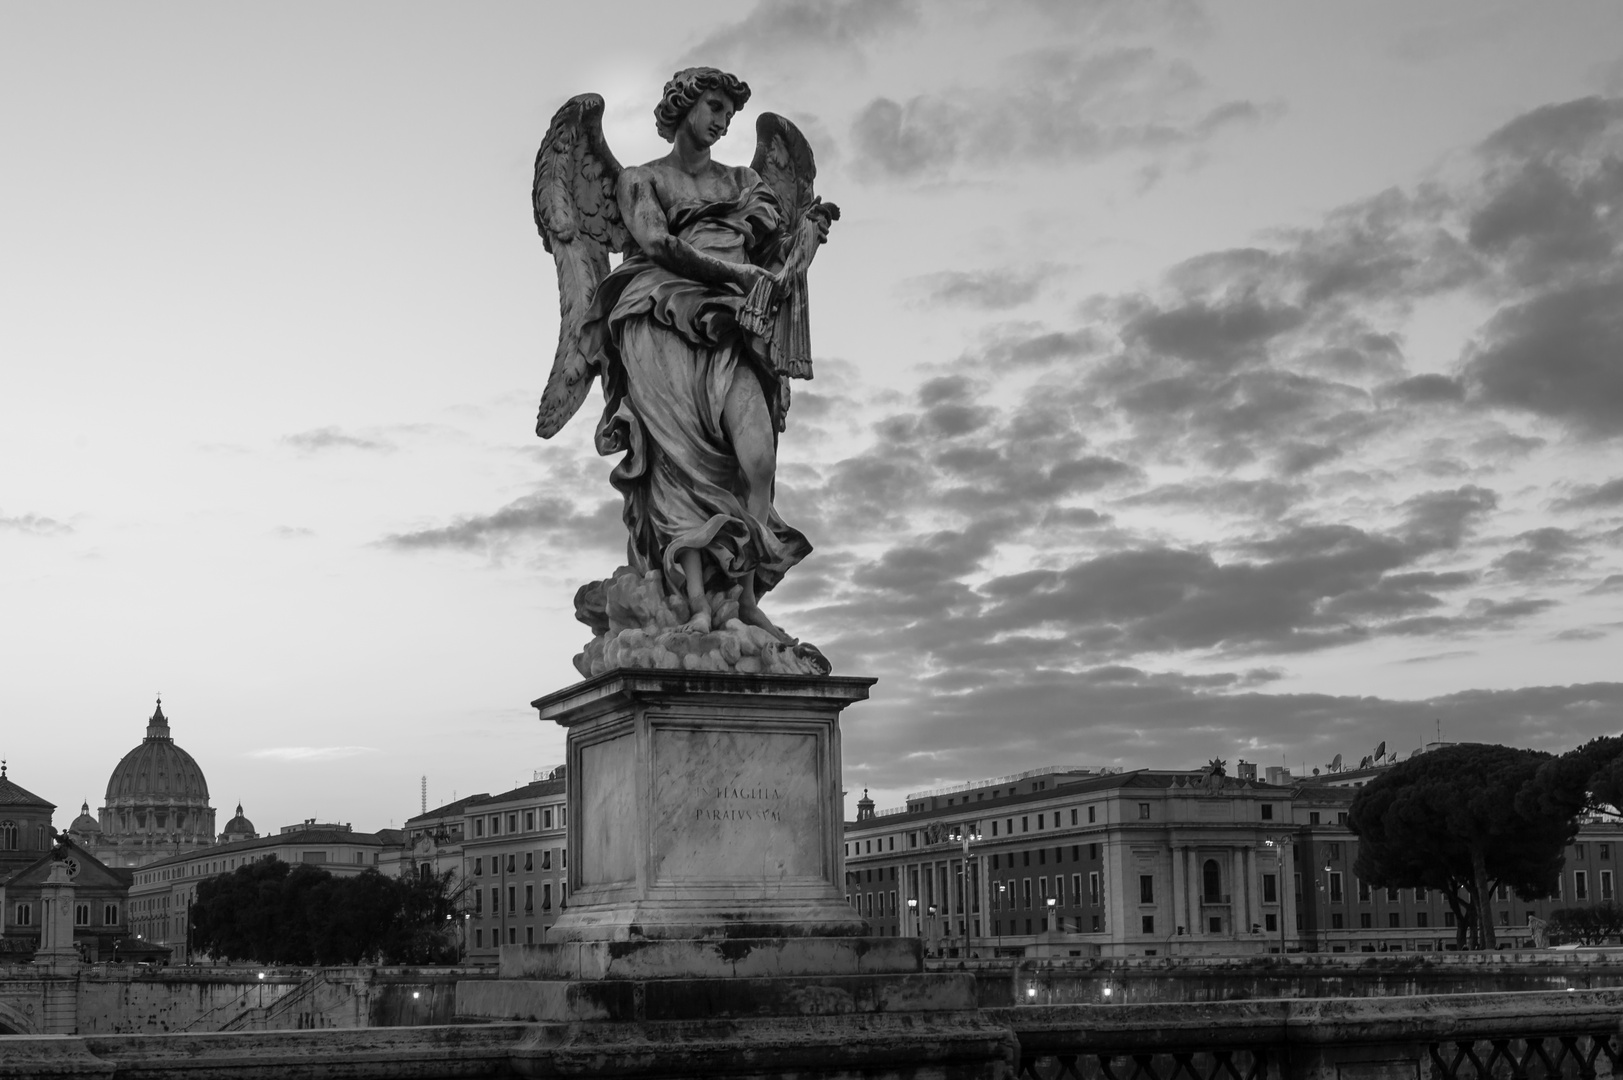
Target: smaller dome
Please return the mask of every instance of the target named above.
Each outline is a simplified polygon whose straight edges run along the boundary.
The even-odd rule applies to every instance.
[[[96,818],[90,815],[87,801],[82,803],[80,815],[72,822],[68,831],[73,834],[88,836],[100,833],[100,825]]]
[[[222,833],[222,840],[249,839],[257,838],[257,833],[251,821],[244,816],[242,804],[236,806],[235,816],[227,822]]]

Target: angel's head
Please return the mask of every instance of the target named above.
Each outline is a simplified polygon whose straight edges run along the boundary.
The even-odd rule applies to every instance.
[[[706,146],[725,133],[732,114],[745,106],[751,94],[749,86],[734,75],[709,67],[694,67],[677,72],[664,86],[661,101],[655,110],[657,132],[668,142],[674,141],[678,129],[693,110],[702,104],[717,114],[701,134],[709,134],[719,121],[719,133],[703,139]]]

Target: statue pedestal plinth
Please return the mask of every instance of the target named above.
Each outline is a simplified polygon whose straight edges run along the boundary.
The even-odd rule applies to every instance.
[[[618,669],[533,702],[543,721],[552,720],[567,728],[568,909],[549,932],[549,942],[861,936],[869,929],[847,902],[842,886],[843,812],[838,714],[846,705],[865,699],[873,679]]]
[[[973,974],[925,972],[918,938],[876,938],[845,899],[839,713],[867,696],[872,679],[617,669],[534,702],[541,716],[567,728],[568,908],[540,945],[502,945],[498,978],[457,983],[458,1019],[539,1023],[510,1061],[520,1075],[654,1077],[731,1075],[802,1080],[825,1078],[1007,1080],[1018,1052],[1012,1033],[980,1014]]]

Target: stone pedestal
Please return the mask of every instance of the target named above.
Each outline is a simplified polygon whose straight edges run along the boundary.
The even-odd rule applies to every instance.
[[[870,679],[620,669],[533,702],[541,717],[567,728],[568,908],[541,945],[502,945],[498,979],[458,982],[458,1019],[532,1022],[535,1032],[510,1058],[519,1075],[655,1077],[728,1075],[766,1080],[1007,1080],[1018,1054],[1013,1034],[981,1017],[972,974],[926,972],[918,939],[875,937],[845,899],[839,713],[867,696]]]
[[[569,907],[548,936],[554,942],[851,936],[867,934],[866,924],[848,905],[841,886],[843,814],[838,716],[843,707],[866,698],[872,679],[621,669],[534,701],[542,721],[552,720],[567,728],[569,841]]]

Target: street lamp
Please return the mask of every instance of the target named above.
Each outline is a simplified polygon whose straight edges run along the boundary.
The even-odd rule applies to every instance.
[[[1284,850],[1291,842],[1290,836],[1285,835],[1264,837],[1264,844],[1268,847],[1276,850],[1278,903],[1279,909],[1277,916],[1280,936],[1280,954],[1282,958],[1286,955],[1285,906],[1283,899],[1287,883]]]
[[[970,842],[982,839],[975,823],[967,823],[962,827],[961,840],[963,858],[962,863],[961,902],[960,910],[964,921],[964,955],[967,960],[971,951],[970,929],[971,906],[969,902],[970,878]]]
[[[933,940],[935,937],[935,919],[937,912],[937,907],[933,904],[927,905],[927,913],[929,921],[929,931],[928,938]]]
[[[915,897],[909,897],[906,902],[909,913],[909,923],[916,936],[920,929],[918,921],[918,899]]]
[[[997,883],[998,899],[998,906],[999,916],[1004,906],[1004,895],[1007,891],[1007,887],[1005,883],[1001,881]],[[1001,917],[994,922],[997,939],[998,938],[1000,947],[1001,927]]]
[[[1046,900],[1048,912],[1048,927],[1051,932],[1057,930],[1056,915],[1057,897],[1049,896]]]

